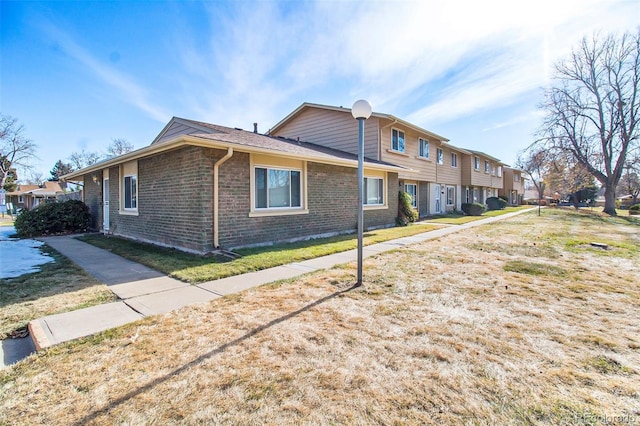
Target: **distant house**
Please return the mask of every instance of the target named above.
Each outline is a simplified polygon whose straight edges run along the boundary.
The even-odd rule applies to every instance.
[[[64,192],[58,182],[47,181],[40,185],[18,185],[15,191],[9,192],[6,193],[6,202],[11,204],[13,210],[15,211],[21,209],[31,209],[48,200],[55,200],[57,195]]]
[[[517,205],[522,204],[525,196],[524,172],[518,169],[506,166],[503,168],[504,182],[504,187],[499,191],[499,195],[507,198],[510,205]]]
[[[469,150],[469,153],[464,156],[462,170],[462,183],[465,193],[463,199],[468,203],[486,203],[486,199],[490,197],[497,197],[504,186],[503,168],[504,164],[498,159],[479,151]]]
[[[443,213],[461,208],[461,177],[460,168],[461,158],[467,151],[449,144],[448,139],[389,114],[375,112],[365,122],[364,147],[366,156],[373,159],[403,166],[404,170],[399,171],[399,188],[412,195],[414,207],[419,213],[420,217]],[[358,131],[351,114],[351,110],[347,108],[308,103],[304,103],[269,130],[270,135],[302,140],[356,154],[357,150]]]
[[[82,183],[84,202],[90,207],[96,229],[130,238],[202,253],[218,249],[267,244],[355,231],[357,218],[357,156],[350,152],[305,141],[275,137],[212,124],[174,117],[149,146],[93,165],[61,177],[67,181]],[[397,214],[398,174],[406,172],[404,168],[369,154],[365,162],[365,228],[393,225]],[[351,125],[357,133],[357,123],[352,118]]]

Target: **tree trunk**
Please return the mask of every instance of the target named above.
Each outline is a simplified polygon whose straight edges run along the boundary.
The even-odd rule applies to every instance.
[[[616,210],[615,197],[615,186],[606,185],[605,188],[605,194],[604,192],[605,202],[604,212],[612,216],[617,216]]]

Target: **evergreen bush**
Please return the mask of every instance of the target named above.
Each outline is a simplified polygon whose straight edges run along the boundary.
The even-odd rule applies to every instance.
[[[405,226],[409,223],[414,222],[418,219],[418,212],[413,208],[412,203],[412,196],[406,192],[402,191],[399,191],[398,217],[396,219],[396,224],[400,226]]]
[[[503,199],[496,197],[488,197],[486,201],[487,206],[488,210],[500,210],[504,209],[507,205],[507,201]]]
[[[461,210],[466,214],[464,215],[475,216],[481,216],[483,212],[484,214],[485,209],[485,205],[478,203],[462,203],[461,208]]]
[[[29,237],[63,233],[84,232],[89,228],[91,216],[88,208],[83,202],[76,200],[70,200],[60,203],[56,203],[58,202],[42,204],[33,209],[24,211],[17,217],[14,224],[18,237]]]

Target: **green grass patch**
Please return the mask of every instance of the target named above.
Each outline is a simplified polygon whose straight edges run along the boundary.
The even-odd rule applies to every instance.
[[[587,367],[592,368],[603,374],[632,374],[633,370],[621,364],[617,361],[611,358],[607,357],[603,355],[599,355],[588,359],[586,362]]]
[[[342,235],[293,243],[234,250],[243,257],[233,260],[220,255],[208,255],[204,256],[187,253],[174,249],[166,248],[116,237],[107,237],[103,235],[94,234],[80,237],[78,239],[109,251],[162,272],[170,276],[189,283],[199,283],[286,264],[350,250],[357,247],[357,239],[355,234]],[[404,227],[398,227],[369,231],[364,234],[364,244],[368,245],[430,231],[437,227],[423,224],[414,224]]]
[[[459,225],[491,217],[499,216],[517,211],[531,208],[531,206],[517,206],[513,207],[508,207],[502,210],[485,211],[481,216],[467,216],[460,212],[454,212],[443,215],[439,215],[425,220],[426,223],[435,223],[455,225]]]
[[[506,262],[503,268],[505,271],[537,276],[549,275],[558,276],[566,276],[569,272],[565,269],[557,266],[544,263],[540,263],[518,260],[511,260]]]

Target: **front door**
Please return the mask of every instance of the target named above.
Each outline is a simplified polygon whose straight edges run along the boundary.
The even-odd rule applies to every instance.
[[[435,186],[435,213],[440,215],[441,211],[441,187],[438,183]]]
[[[110,223],[109,216],[109,178],[105,178],[103,181],[103,232],[109,232],[109,221]]]

